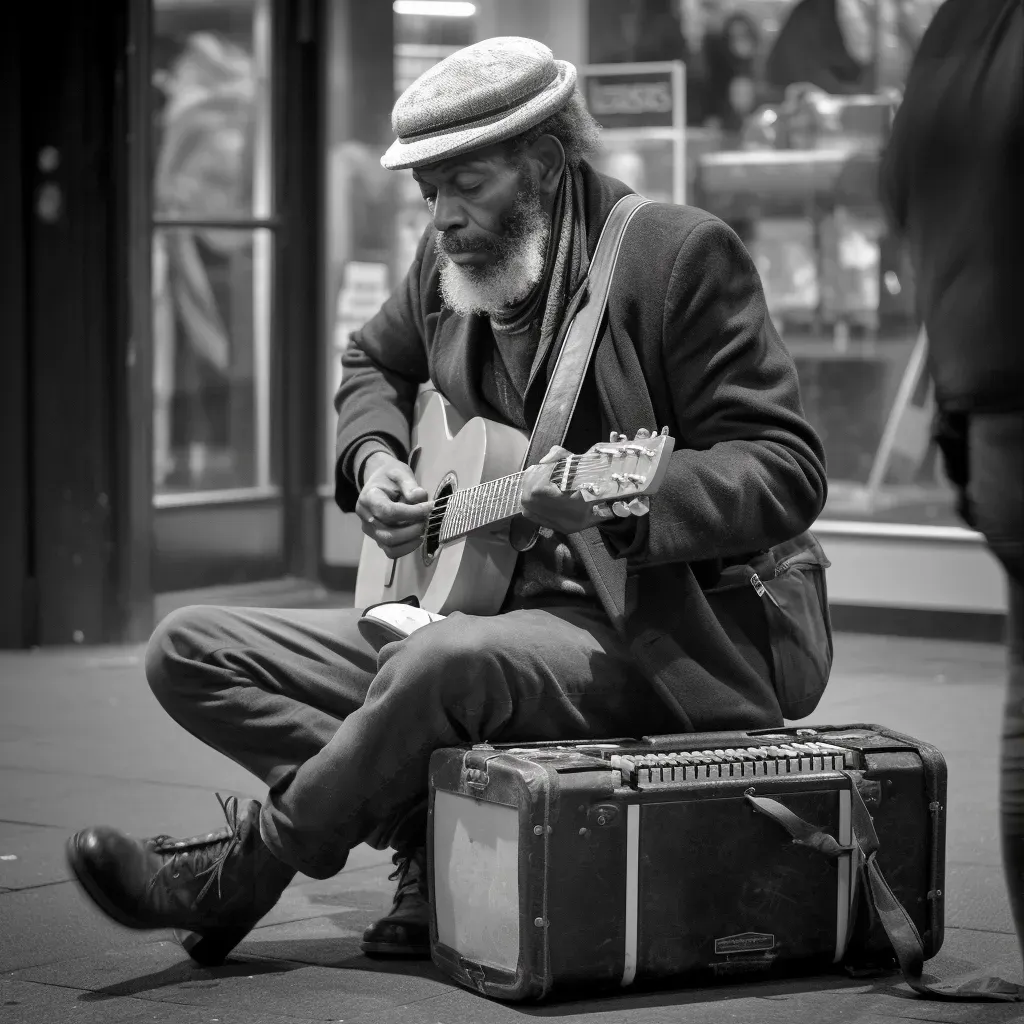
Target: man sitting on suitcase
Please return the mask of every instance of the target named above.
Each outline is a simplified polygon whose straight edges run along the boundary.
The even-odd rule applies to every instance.
[[[423,813],[429,756],[436,748],[484,741],[592,738],[679,730],[772,727],[782,722],[762,597],[749,585],[711,600],[705,592],[721,568],[805,532],[822,508],[826,488],[822,447],[802,414],[795,368],[768,317],[756,269],[735,234],[716,218],[693,208],[652,203],[637,211],[621,250],[603,325],[565,445],[577,453],[617,432],[666,426],[678,445],[647,517],[601,519],[544,481],[545,472],[527,473],[522,500],[528,518],[545,529],[520,560],[501,613],[487,618],[454,613],[376,651],[358,631],[359,610],[278,610],[189,607],[161,622],[145,659],[148,682],[167,712],[191,733],[252,771],[270,790],[264,803],[222,803],[228,827],[193,839],[134,839],[107,827],[80,831],[69,843],[70,864],[88,895],[113,919],[132,928],[179,928],[194,959],[219,963],[274,904],[297,870],[319,879],[338,873],[359,843],[394,849],[398,887],[392,912],[366,931],[363,948],[375,954],[428,954]],[[575,69],[532,40],[500,37],[462,49],[423,74],[396,103],[392,120],[398,138],[381,161],[387,169],[412,169],[431,217],[407,275],[376,315],[351,337],[338,396],[336,500],[391,557],[412,551],[422,535],[428,500],[408,467],[411,413],[418,387],[429,380],[460,413],[532,429],[569,307],[580,288],[608,212],[629,189],[586,163],[598,133],[575,87]],[[627,628],[617,629],[588,571],[581,537],[594,538],[620,567]]]

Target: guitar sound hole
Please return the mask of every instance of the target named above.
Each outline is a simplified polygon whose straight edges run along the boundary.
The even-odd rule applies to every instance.
[[[421,550],[422,558],[425,565],[430,565],[436,556],[440,546],[440,530],[443,514],[442,509],[456,489],[457,482],[453,474],[448,474],[441,483],[435,492],[433,500],[433,507],[439,511],[437,522],[428,521],[428,527]]]

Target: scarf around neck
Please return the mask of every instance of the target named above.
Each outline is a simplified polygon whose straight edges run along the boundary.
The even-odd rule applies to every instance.
[[[578,169],[566,165],[552,215],[552,224],[543,276],[523,302],[503,313],[490,315],[492,329],[508,336],[531,330],[539,319],[540,325],[537,358],[542,360],[558,331],[568,299],[589,270],[583,200],[582,178]]]

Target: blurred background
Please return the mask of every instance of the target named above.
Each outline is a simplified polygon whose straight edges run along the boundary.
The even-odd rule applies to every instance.
[[[606,128],[599,165],[653,199],[698,204],[723,218],[742,236],[760,270],[774,321],[797,362],[807,413],[825,441],[831,485],[829,503],[816,529],[833,563],[829,584],[837,627],[997,639],[1005,608],[1002,579],[976,534],[960,527],[928,432],[932,401],[909,269],[877,202],[876,171],[910,60],[938,2],[925,0],[478,0],[109,0],[14,8],[0,42],[0,102],[4,108],[0,306],[7,336],[0,350],[0,478],[6,483],[0,531],[0,647],[141,640],[167,609],[196,600],[273,604],[344,603],[350,599],[362,534],[332,503],[334,394],[347,335],[374,312],[406,267],[427,215],[411,176],[381,170],[393,101],[418,74],[460,46],[498,34],[532,35],[578,66],[590,109]]]

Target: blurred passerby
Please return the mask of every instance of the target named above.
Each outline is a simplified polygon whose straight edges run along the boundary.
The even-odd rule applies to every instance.
[[[716,120],[726,132],[736,132],[742,127],[744,120],[754,109],[757,103],[756,63],[760,46],[760,35],[753,21],[746,15],[739,13],[727,17],[720,30],[706,35],[703,44],[703,55],[706,74],[705,87],[705,116]]]
[[[1024,273],[1024,4],[1021,0],[946,0],[926,32],[912,66],[883,165],[882,191],[897,229],[905,237],[916,276],[918,311],[929,335],[929,359],[939,409],[936,434],[951,479],[958,489],[960,514],[981,533],[1007,573],[1009,592],[1009,677],[1001,752],[1001,819],[1004,863],[1018,938],[1024,943],[1024,348],[1020,296]]]
[[[797,83],[812,84],[831,94],[846,95],[869,91],[871,48],[870,28],[866,16],[856,5],[857,0],[799,0],[790,11],[777,36],[766,63],[766,80],[774,99],[781,99],[787,87]]]

